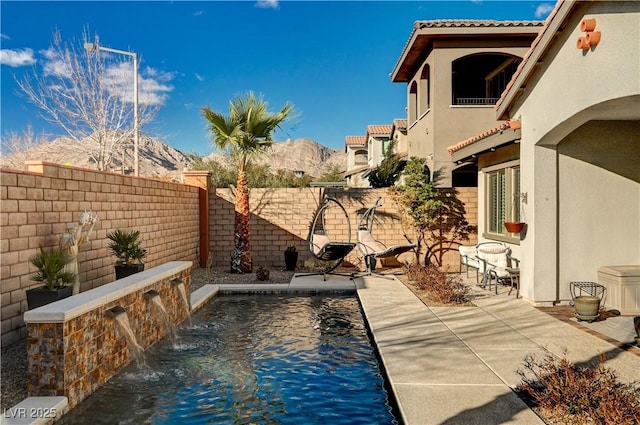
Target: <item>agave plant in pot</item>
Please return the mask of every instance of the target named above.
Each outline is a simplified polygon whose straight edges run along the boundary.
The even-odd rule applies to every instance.
[[[146,257],[147,253],[146,249],[142,248],[139,239],[141,233],[137,230],[127,231],[118,229],[106,235],[110,241],[108,247],[117,259],[115,269],[116,279],[120,279],[144,270],[144,265],[143,261]]]
[[[39,252],[29,258],[31,264],[37,268],[37,272],[31,276],[31,280],[45,284],[39,287],[33,288],[26,291],[28,308],[33,309],[68,297],[72,295],[73,285],[76,279],[76,274],[68,269],[68,265],[73,262],[73,258],[66,250],[58,248],[53,248],[48,252],[40,245]]]

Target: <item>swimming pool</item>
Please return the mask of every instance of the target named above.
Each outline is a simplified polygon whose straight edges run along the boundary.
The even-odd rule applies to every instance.
[[[140,369],[131,364],[63,418],[62,424],[260,424],[396,424],[379,366],[356,298],[351,295],[303,295],[233,295],[216,297],[192,317],[192,323],[182,325],[174,342],[164,339],[146,351],[146,366]]]

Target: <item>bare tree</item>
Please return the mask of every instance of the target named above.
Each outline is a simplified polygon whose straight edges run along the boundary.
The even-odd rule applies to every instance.
[[[47,142],[46,136],[42,134],[36,136],[31,125],[28,125],[26,129],[21,133],[14,131],[9,131],[2,134],[1,140],[2,166],[8,166],[20,169],[24,166],[24,162],[28,159],[28,151],[33,148]]]
[[[64,43],[59,32],[54,32],[52,45],[44,53],[46,59],[40,67],[36,63],[31,74],[17,81],[22,94],[32,103],[38,107],[43,118],[52,124],[61,128],[77,145],[78,149],[85,152],[96,165],[98,170],[107,170],[114,155],[121,146],[132,142],[134,129],[133,120],[134,113],[133,94],[133,64],[127,58],[98,51],[88,51],[84,49],[84,43],[89,41],[88,31],[84,31],[82,43],[77,43],[74,39],[69,43]],[[157,93],[141,93],[139,104],[139,127],[149,122],[154,118],[162,102],[158,101]],[[165,91],[170,91],[169,87],[165,85]],[[98,36],[93,42],[98,44]]]

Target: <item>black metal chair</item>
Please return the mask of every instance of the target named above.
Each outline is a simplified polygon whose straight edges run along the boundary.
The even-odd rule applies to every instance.
[[[308,244],[309,250],[314,257],[319,260],[327,263],[326,268],[319,272],[296,274],[296,276],[305,276],[322,275],[325,281],[327,275],[337,275],[353,277],[351,273],[342,273],[334,272],[342,263],[347,255],[355,248],[356,243],[351,242],[351,229],[349,217],[345,208],[334,198],[327,197],[314,217],[310,230],[308,240]],[[346,240],[337,241],[332,239],[328,233],[325,216],[329,210],[338,216],[342,215],[346,224]]]

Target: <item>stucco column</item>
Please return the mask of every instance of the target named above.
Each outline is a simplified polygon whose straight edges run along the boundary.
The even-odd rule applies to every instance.
[[[199,261],[200,267],[206,267],[208,262],[209,252],[209,204],[210,182],[211,171],[183,171],[184,183],[187,185],[199,187],[199,235],[200,239],[199,256]]]
[[[558,239],[557,158],[557,152],[553,147],[529,146],[523,143],[521,147],[521,192],[527,193],[528,203],[524,206],[525,210],[527,226],[526,234],[520,243],[521,277],[521,292],[524,297],[544,305],[550,305],[557,299],[558,265]]]

